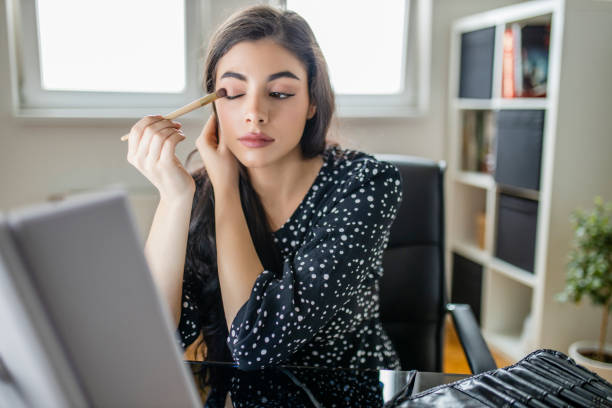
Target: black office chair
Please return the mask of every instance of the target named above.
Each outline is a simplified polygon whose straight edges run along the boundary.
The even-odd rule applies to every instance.
[[[463,305],[447,304],[444,265],[444,181],[445,163],[403,155],[375,155],[379,159],[392,163],[399,169],[402,179],[403,199],[396,219],[391,229],[390,241],[383,257],[384,276],[381,281],[380,293],[381,315],[383,326],[397,350],[403,370],[416,369],[421,371],[442,372],[445,313],[451,312],[458,336],[465,352],[471,370],[474,374],[497,368],[469,306]]]

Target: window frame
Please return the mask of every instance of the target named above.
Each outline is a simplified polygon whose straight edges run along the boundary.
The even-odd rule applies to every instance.
[[[34,0],[6,0],[13,113],[15,117],[31,118],[138,118],[152,113],[169,112],[203,95],[201,72],[207,40],[205,28],[211,27],[211,0],[185,0],[185,11],[186,87],[182,94],[158,93],[86,92],[41,90],[38,33]],[[431,54],[431,24],[432,0],[405,0],[408,17],[404,32],[408,34],[408,41],[404,41],[403,76],[403,93],[389,95],[378,95],[336,94],[336,115],[341,118],[416,117],[425,115],[429,111]],[[286,0],[267,0],[272,5],[286,9]],[[197,112],[190,112],[185,118],[200,118]]]
[[[185,87],[182,93],[104,92],[94,91],[63,91],[42,89],[39,54],[38,25],[36,17],[36,2],[31,0],[7,0],[7,22],[9,38],[9,52],[13,109],[14,116],[25,118],[139,118],[145,115],[162,112],[169,112],[203,95],[200,73],[203,56],[203,22],[208,22],[208,0],[185,0]]]
[[[431,54],[431,24],[432,0],[406,0],[404,35],[409,41],[404,41],[402,63],[402,84],[403,91],[397,94],[383,95],[336,94],[336,100],[337,116],[350,118],[401,117],[415,117],[425,115],[429,109]],[[272,0],[271,2],[286,10],[286,0]]]

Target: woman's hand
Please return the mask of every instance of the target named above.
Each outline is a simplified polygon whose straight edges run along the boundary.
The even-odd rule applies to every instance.
[[[239,168],[237,159],[229,149],[221,136],[218,132],[215,114],[213,113],[208,120],[196,142],[196,146],[200,154],[205,166],[215,192],[219,192],[219,189],[232,188],[238,188],[239,172]]]
[[[129,135],[129,142],[127,158],[128,162],[138,169],[159,191],[161,199],[168,202],[187,200],[192,200],[195,192],[195,181],[176,156],[175,151],[175,146],[186,138],[180,129],[181,124],[164,118],[160,116],[146,116],[138,121],[132,128]]]

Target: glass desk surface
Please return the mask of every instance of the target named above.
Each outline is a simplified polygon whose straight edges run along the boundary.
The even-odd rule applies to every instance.
[[[254,371],[244,371],[237,368],[231,363],[224,363],[185,361],[192,374],[204,407],[246,407],[326,407],[333,406],[364,407],[395,406],[394,402],[401,403],[401,396],[410,396],[438,385],[450,383],[467,377],[467,375],[409,371],[400,371],[365,369],[341,369],[309,367],[281,366]]]

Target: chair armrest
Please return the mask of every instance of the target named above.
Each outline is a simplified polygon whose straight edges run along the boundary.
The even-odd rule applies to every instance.
[[[460,341],[468,362],[470,368],[473,374],[477,374],[497,368],[496,364],[484,339],[472,311],[470,306],[466,304],[455,304],[449,303],[447,309],[451,315]]]

